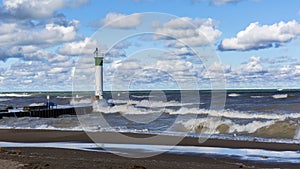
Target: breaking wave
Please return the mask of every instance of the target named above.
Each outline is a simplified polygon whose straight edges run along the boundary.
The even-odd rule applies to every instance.
[[[46,104],[44,103],[32,103],[28,106],[44,106]]]
[[[262,113],[244,112],[229,110],[220,111],[214,110],[201,109],[193,108],[182,108],[178,110],[166,110],[165,112],[169,113],[170,114],[192,114],[207,115],[217,117],[235,118],[238,119],[280,119],[291,118],[295,119],[300,118],[300,113],[288,113],[290,114],[282,113],[283,114],[276,113],[278,114]]]
[[[150,102],[146,100],[138,101],[129,101],[127,102],[119,100],[121,101],[113,101],[113,103],[120,104],[112,107],[105,107],[97,106],[99,107],[94,107],[94,111],[108,114],[112,113],[135,114],[141,114],[162,113],[166,113],[172,115],[187,115],[191,114],[204,115],[215,117],[220,117],[234,119],[277,119],[282,120],[287,118],[296,119],[300,118],[300,113],[283,113],[285,112],[275,114],[271,113],[245,112],[238,111],[232,110],[217,110],[201,109],[194,106],[190,107],[188,106],[195,105],[195,103],[191,103],[183,104],[175,101],[165,102],[158,101]],[[172,109],[167,107],[177,106],[179,109]],[[81,101],[83,102],[90,103],[92,100]]]
[[[297,139],[299,134],[300,124],[292,120],[287,119],[280,121],[273,120],[267,121],[253,121],[246,124],[239,124],[235,123],[231,120],[218,120],[207,118],[201,119],[194,119],[186,121],[182,121],[177,124],[177,130],[186,132],[190,132],[208,134],[227,134],[250,135],[259,137],[270,138],[278,138]]]
[[[9,93],[5,94],[0,94],[0,97],[29,97],[32,95],[25,93],[20,94],[14,93]]]

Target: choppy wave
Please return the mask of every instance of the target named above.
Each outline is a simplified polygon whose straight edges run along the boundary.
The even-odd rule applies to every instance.
[[[249,123],[245,124],[237,124],[230,120],[219,120],[207,118],[201,119],[192,119],[188,121],[182,121],[178,123],[177,130],[186,132],[190,132],[210,134],[232,134],[251,135],[259,137],[270,138],[279,138],[298,139],[299,136],[300,124],[292,120],[287,119],[280,121],[273,120],[267,121],[253,121]]]
[[[256,96],[249,96],[252,98],[263,98],[267,96],[254,95]]]
[[[166,102],[162,101],[148,100],[140,100],[142,101],[134,100],[108,100],[109,103],[120,104],[133,105],[137,107],[154,108],[160,108],[176,106],[187,106],[203,104],[204,103],[183,103],[175,101],[170,101]]]
[[[0,98],[0,102],[8,101],[12,99],[4,98]]]
[[[76,117],[62,118],[48,118],[30,117],[12,118],[4,117],[4,118],[0,120],[0,128],[13,129],[11,128],[18,129],[64,129],[77,130],[80,125]]]
[[[80,99],[84,97],[82,96],[77,95],[75,96],[58,96],[55,98],[62,99]]]
[[[88,98],[84,99],[72,99],[70,102],[71,105],[82,104],[90,104],[94,101],[92,99]]]
[[[222,110],[224,111],[202,109],[194,108],[182,108],[178,110],[176,110],[166,109],[165,112],[171,114],[190,114],[207,115],[217,117],[235,118],[238,119],[280,119],[291,118],[295,119],[300,118],[300,113],[291,113],[287,114],[285,113],[279,114],[263,113],[243,112],[231,110]]]
[[[139,95],[131,95],[131,97],[136,98],[150,98],[155,96],[151,96]]]
[[[298,93],[281,94],[275,93],[241,93],[242,97],[237,97],[241,94],[233,93],[229,94],[228,103],[230,109],[224,110],[217,110],[201,109],[199,99],[195,99],[191,98],[189,103],[181,103],[178,101],[161,101],[150,98],[139,96],[131,100],[108,100],[109,103],[115,103],[114,107],[95,107],[94,112],[90,114],[100,114],[109,118],[115,126],[111,127],[104,127],[100,125],[97,118],[92,115],[88,114],[83,115],[87,122],[88,126],[82,126],[78,121],[77,116],[66,116],[58,118],[36,118],[32,117],[16,118],[6,118],[0,119],[0,128],[26,128],[35,129],[76,130],[104,131],[145,132],[160,133],[166,129],[169,125],[168,121],[173,123],[176,117],[199,117],[196,119],[182,118],[187,121],[182,120],[178,123],[169,131],[177,134],[181,132],[190,132],[195,135],[205,133],[215,133],[221,136],[225,135],[232,138],[234,134],[241,135],[253,138],[257,137],[270,138],[281,138],[296,139],[300,140],[300,113],[295,107],[300,98]],[[6,101],[10,99],[9,103],[17,104],[24,104],[28,105],[33,102],[31,105],[40,105],[42,95],[35,95],[38,97],[26,98],[17,98],[25,95],[22,94],[17,96],[11,94],[8,96],[15,96],[15,98],[0,94],[0,101]],[[57,98],[52,98],[60,104],[70,107],[87,105],[89,106],[93,105],[93,99],[86,97],[65,100]],[[146,124],[143,126],[136,126],[136,123],[130,123],[124,120],[130,120],[131,117],[143,121],[149,119],[160,118],[157,122]],[[203,107],[208,108],[210,101],[210,95],[203,94],[204,99],[200,99],[206,103]],[[180,96],[176,97],[172,95],[167,98],[169,99],[180,100]],[[69,94],[63,93],[61,98],[67,98]],[[275,98],[279,105],[274,105]],[[286,106],[279,109],[280,104]],[[271,111],[263,111],[269,109],[270,107]],[[289,97],[292,99],[283,99]],[[191,115],[200,115],[198,116],[189,116]],[[266,99],[258,99],[263,97]],[[71,105],[68,105],[69,100]]]
[[[166,113],[172,115],[186,115],[190,114],[205,115],[216,117],[232,118],[237,119],[278,119],[282,120],[287,118],[296,119],[300,118],[300,113],[285,113],[285,112],[273,114],[274,113],[268,113],[248,112],[244,112],[232,110],[217,110],[201,109],[197,107],[191,106],[193,107],[187,107],[196,104],[192,103],[183,104],[174,101],[166,102],[157,101],[151,102],[143,100],[141,101],[129,101],[127,102],[119,100],[112,102],[120,104],[112,107],[105,107],[97,106],[99,107],[94,107],[94,111],[97,112],[108,113],[106,114],[113,113],[136,114],[141,114],[162,113]],[[171,109],[167,107],[177,106],[180,109]],[[80,102],[88,103],[92,101],[91,100],[84,100]]]
[[[238,123],[231,119],[226,119],[210,117],[203,118],[184,120],[179,121],[168,131],[174,133],[189,132],[203,134],[227,134],[232,135],[260,137],[265,138],[269,138],[300,139],[300,125],[298,121],[290,119],[278,120],[266,120],[262,121],[256,120],[242,123]],[[143,133],[160,132],[161,128],[156,127],[156,130],[150,132],[148,128],[155,128],[152,126],[147,126],[140,128],[129,128],[125,125],[117,124],[113,124],[116,126],[106,126],[99,120],[99,116],[96,112],[95,114],[89,114],[78,116],[66,116],[58,118],[43,118],[33,117],[11,118],[5,117],[0,120],[0,128],[13,129],[39,129],[62,130],[83,131],[81,130],[90,131],[105,131],[128,132]],[[139,112],[134,112],[142,116],[144,115]],[[77,118],[81,118],[79,122]]]

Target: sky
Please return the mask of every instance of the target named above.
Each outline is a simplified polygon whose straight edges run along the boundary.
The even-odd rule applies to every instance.
[[[0,8],[0,92],[11,91],[51,91],[94,90],[94,57],[93,52],[97,46],[104,55],[104,90],[144,90],[177,89],[214,89],[223,88],[230,89],[267,88],[299,88],[300,76],[300,2],[296,0],[285,1],[279,0],[167,0],[1,0]]]

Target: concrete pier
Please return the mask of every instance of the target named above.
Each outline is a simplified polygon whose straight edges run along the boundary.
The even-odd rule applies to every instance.
[[[61,115],[68,115],[85,114],[93,111],[93,107],[91,106],[87,106],[85,107],[76,107],[64,108],[44,109],[22,110],[8,111],[1,110],[0,113],[0,119],[4,117],[34,117],[51,118],[55,118]]]

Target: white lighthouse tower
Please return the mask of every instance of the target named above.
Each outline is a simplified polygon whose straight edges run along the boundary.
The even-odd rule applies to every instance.
[[[96,100],[103,100],[103,56],[102,52],[100,57],[99,54],[98,49],[97,47],[94,53],[95,63],[95,84],[96,82],[95,91],[95,96]]]

